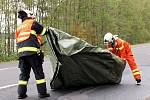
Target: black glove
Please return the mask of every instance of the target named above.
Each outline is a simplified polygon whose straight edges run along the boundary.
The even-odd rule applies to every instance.
[[[141,79],[136,79],[137,85],[140,85]]]

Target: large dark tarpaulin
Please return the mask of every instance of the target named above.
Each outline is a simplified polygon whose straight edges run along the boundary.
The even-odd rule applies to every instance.
[[[50,83],[50,85],[52,89],[66,88],[73,88],[89,86],[105,84],[116,84],[120,83],[122,77],[122,73],[125,67],[125,62],[118,57],[114,55],[108,51],[98,47],[92,45],[76,37],[70,35],[57,29],[49,27],[49,34],[47,35],[47,39],[50,49],[50,53],[52,57],[51,59],[54,62],[53,67],[54,74],[52,79]]]

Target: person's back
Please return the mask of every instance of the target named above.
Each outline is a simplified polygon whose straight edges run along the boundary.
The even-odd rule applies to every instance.
[[[104,39],[104,43],[106,48],[114,54],[118,56],[124,60],[125,61],[127,61],[132,71],[132,73],[134,77],[134,78],[137,82],[138,83],[142,82],[141,81],[141,77],[140,72],[136,64],[132,53],[130,44],[127,42],[117,37],[116,39],[111,33],[107,33],[106,35],[105,33]]]

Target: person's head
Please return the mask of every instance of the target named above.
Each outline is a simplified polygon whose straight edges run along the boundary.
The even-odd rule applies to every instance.
[[[109,32],[105,34],[104,37],[104,44],[107,48],[110,44],[110,46],[114,46],[115,42],[115,41],[114,37],[112,33]]]
[[[19,18],[23,20],[26,18],[30,18],[34,19],[35,17],[33,14],[33,12],[28,10],[22,10],[18,11],[18,18]]]

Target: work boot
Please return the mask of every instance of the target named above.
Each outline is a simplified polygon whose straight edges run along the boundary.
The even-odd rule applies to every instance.
[[[24,99],[29,96],[25,95],[27,94],[23,95],[19,95],[18,98],[19,99]]]
[[[50,94],[46,93],[44,94],[38,94],[39,99],[40,98],[43,98],[50,97]]]

